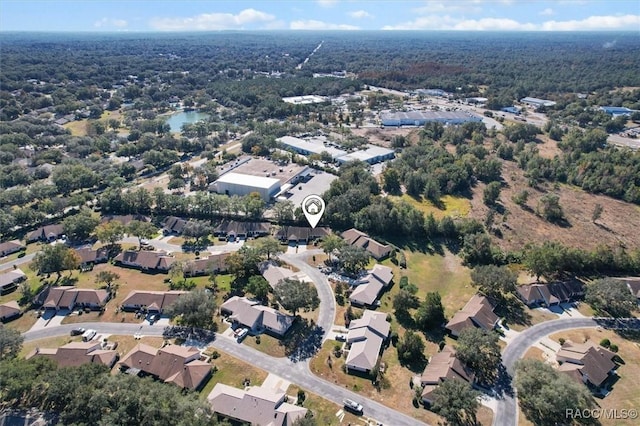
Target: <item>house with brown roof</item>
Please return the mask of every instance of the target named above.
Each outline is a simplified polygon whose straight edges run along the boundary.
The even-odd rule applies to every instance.
[[[108,215],[101,218],[102,223],[112,221],[119,221],[122,225],[126,226],[134,220],[145,222],[150,222],[150,218],[146,216],[142,215]]]
[[[531,307],[540,305],[547,306],[552,306],[576,300],[584,296],[584,286],[576,280],[570,280],[570,281],[550,283],[540,283],[516,286],[517,295],[527,306]]]
[[[228,241],[234,241],[237,239],[242,240],[251,237],[260,237],[269,235],[271,227],[270,223],[266,222],[243,222],[231,220],[223,220],[219,225],[214,228],[214,235],[221,239],[225,239]]]
[[[165,251],[147,251],[127,250],[117,255],[113,260],[119,265],[138,269],[144,272],[156,272],[167,273],[175,261],[175,257],[169,256]]]
[[[162,231],[164,235],[180,235],[183,231],[188,222],[187,220],[178,217],[172,216],[168,216],[162,223],[163,226]]]
[[[99,310],[103,308],[110,298],[110,293],[104,289],[79,289],[73,286],[65,286],[53,287],[49,286],[36,296],[36,304],[41,305],[44,309],[61,310],[72,310],[76,308]]]
[[[347,243],[347,244],[360,247],[366,250],[371,256],[377,260],[381,260],[389,256],[392,250],[391,246],[387,244],[383,244],[371,238],[365,233],[353,228],[342,233],[341,236]]]
[[[377,263],[362,279],[355,281],[353,290],[349,296],[349,299],[352,305],[371,307],[375,306],[380,293],[385,289],[389,287],[393,280],[393,272],[391,268]]]
[[[457,337],[464,328],[471,327],[476,327],[481,328],[487,331],[494,329],[498,322],[499,318],[493,311],[494,307],[490,301],[483,295],[475,294],[463,308],[463,309],[457,312],[445,326],[452,336]]]
[[[423,404],[430,405],[433,401],[433,392],[440,384],[446,380],[460,380],[472,384],[474,381],[474,375],[456,356],[455,349],[449,346],[445,346],[442,351],[435,354],[431,357],[421,377],[421,384],[423,387],[422,398]]]
[[[64,233],[62,224],[54,224],[40,227],[33,231],[27,234],[25,238],[28,243],[39,241],[43,241],[48,242],[58,240]]]
[[[60,367],[74,367],[90,363],[95,363],[104,365],[110,368],[114,365],[118,358],[118,353],[114,350],[106,350],[102,348],[103,342],[97,341],[89,341],[87,342],[72,342],[58,348],[36,348],[27,355],[26,359],[37,357],[44,357],[52,360]]]
[[[86,268],[99,263],[103,263],[107,261],[109,252],[107,248],[103,247],[96,249],[95,250],[89,247],[85,247],[83,248],[75,249],[76,254],[77,254],[80,261],[80,265],[81,269]]]
[[[276,310],[270,307],[262,305],[258,301],[249,299],[245,297],[232,296],[219,307],[222,315],[227,317],[235,323],[248,328],[254,332],[266,332],[276,337],[280,337],[284,336],[294,322],[294,317]]]
[[[21,269],[18,268],[0,273],[0,295],[6,294],[12,292],[18,287],[19,283],[26,280],[26,275]]]
[[[285,242],[289,244],[307,244],[316,240],[323,238],[331,233],[330,229],[326,227],[319,227],[313,228],[309,227],[287,226],[283,226],[276,234],[276,238],[282,242]]]
[[[284,391],[255,386],[241,390],[218,382],[207,398],[214,412],[232,420],[258,426],[291,426],[299,419],[305,417],[307,409],[303,407],[286,402],[286,395]]]
[[[8,256],[9,255],[27,248],[18,240],[9,241],[0,243],[0,257]]]
[[[583,383],[596,388],[601,388],[608,378],[614,374],[618,365],[614,361],[616,354],[591,341],[580,344],[574,343],[570,341],[565,341],[562,345],[560,350],[556,354],[556,360],[560,365],[558,370],[568,374],[575,379]]]
[[[387,321],[387,314],[375,312],[370,310],[365,310],[361,318],[351,321],[346,341],[349,346],[348,354],[345,363],[347,371],[352,370],[368,373],[374,368],[377,363],[384,344],[386,342],[390,332],[390,325]]]
[[[0,305],[0,322],[8,322],[12,320],[16,319],[21,316],[22,312],[17,302],[15,301],[10,301]]]
[[[168,345],[158,349],[145,344],[139,343],[120,361],[120,368],[130,374],[141,374],[151,376],[166,383],[171,383],[184,389],[198,390],[204,385],[211,374],[211,364],[200,360],[201,354],[197,348],[174,345]]]
[[[125,311],[134,311],[145,310],[150,313],[161,313],[170,306],[182,295],[188,293],[187,291],[178,291],[174,290],[170,291],[142,291],[132,290],[121,303],[121,308]]]
[[[228,270],[227,260],[231,253],[226,252],[222,253],[213,254],[205,258],[187,261],[184,266],[183,272],[185,277],[191,277],[207,275],[214,273],[222,273]]]

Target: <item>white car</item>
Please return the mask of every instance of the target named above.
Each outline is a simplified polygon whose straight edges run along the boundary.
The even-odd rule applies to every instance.
[[[86,342],[91,340],[96,336],[97,332],[98,331],[91,329],[87,329],[82,335],[82,340]]]
[[[240,342],[245,338],[249,331],[247,328],[242,328],[237,334],[237,341]]]
[[[360,404],[354,401],[349,399],[345,399],[343,402],[344,408],[348,410],[358,414],[362,414],[363,412],[363,406]]]

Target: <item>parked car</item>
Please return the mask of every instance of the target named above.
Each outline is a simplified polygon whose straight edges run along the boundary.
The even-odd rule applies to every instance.
[[[347,410],[360,415],[363,413],[363,406],[360,404],[354,401],[349,399],[345,399],[343,402],[344,408]]]
[[[82,335],[82,340],[86,342],[91,340],[96,336],[97,332],[98,331],[91,329],[87,329]]]
[[[249,331],[247,328],[242,328],[237,334],[237,341],[240,342],[246,337]]]
[[[346,341],[347,338],[346,335],[342,334],[338,334],[335,336],[335,340],[342,342]]]
[[[87,330],[84,328],[75,328],[71,330],[70,333],[71,336],[78,336],[83,334]]]

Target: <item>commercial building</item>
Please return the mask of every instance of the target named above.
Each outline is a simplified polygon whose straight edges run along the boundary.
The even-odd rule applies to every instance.
[[[549,100],[542,99],[531,97],[525,97],[520,100],[521,103],[531,106],[535,108],[544,107],[548,107],[555,106],[556,102]]]
[[[462,124],[468,122],[481,122],[482,118],[474,114],[464,111],[409,111],[405,112],[382,112],[380,115],[382,126],[421,126],[429,122],[439,122],[444,124],[453,125]]]
[[[265,201],[269,201],[274,195],[280,191],[280,180],[267,177],[247,175],[233,172],[228,172],[215,181],[214,185],[216,192],[222,194],[244,196],[255,192],[259,194]]]
[[[625,115],[629,116],[630,115],[635,111],[625,107],[605,106],[600,106],[602,107],[598,108],[606,113],[614,116]]]
[[[328,102],[327,98],[321,96],[315,95],[305,95],[303,96],[283,97],[282,100],[286,103],[290,103],[296,105],[310,104]]]
[[[391,149],[386,148],[373,145],[367,145],[367,149],[363,150],[355,151],[339,157],[335,160],[339,163],[343,164],[350,161],[362,161],[372,165],[395,158],[395,152]]]
[[[348,153],[343,150],[330,146],[317,139],[315,140],[306,140],[290,136],[284,136],[276,140],[286,147],[302,155],[321,154],[326,151],[333,159],[335,159]]]

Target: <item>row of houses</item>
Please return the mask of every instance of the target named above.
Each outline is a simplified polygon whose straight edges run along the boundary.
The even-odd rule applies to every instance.
[[[584,296],[585,290],[583,284],[576,280],[553,283],[540,283],[517,286],[517,295],[527,306],[532,307],[541,305],[548,307],[557,305],[561,303],[571,302]]]
[[[26,356],[26,360],[36,357],[40,357],[50,359],[56,363],[59,367],[76,367],[82,365],[91,363],[104,365],[111,369],[117,361],[119,355],[117,351],[103,348],[103,342],[99,341],[88,341],[86,342],[71,342],[58,348],[41,348],[37,347]]]
[[[102,309],[110,299],[111,295],[107,290],[101,289],[80,289],[73,286],[62,286],[56,287],[48,286],[37,295],[34,301],[34,304],[48,310],[52,310],[56,311],[63,310],[72,310],[76,308],[96,310]]]
[[[121,309],[130,312],[134,311],[145,310],[150,314],[161,313],[170,306],[181,296],[189,292],[186,291],[179,291],[175,290],[167,291],[144,291],[132,290],[121,303]]]

